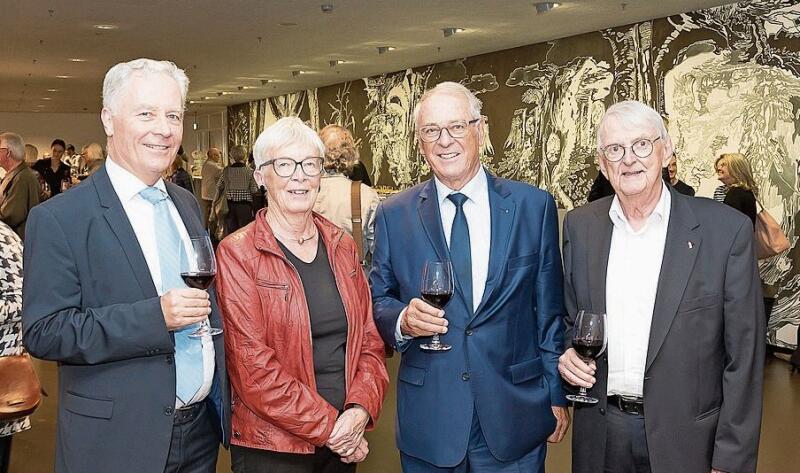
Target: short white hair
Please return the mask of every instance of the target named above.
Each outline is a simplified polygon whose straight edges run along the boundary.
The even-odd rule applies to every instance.
[[[0,142],[4,142],[6,148],[7,148],[12,159],[21,162],[25,160],[25,144],[23,139],[19,134],[11,132],[0,133]]]
[[[114,112],[114,107],[121,91],[130,80],[134,74],[155,74],[159,73],[168,75],[176,81],[180,88],[182,103],[185,103],[188,92],[189,80],[184,71],[176,66],[173,62],[167,61],[161,61],[145,58],[140,58],[127,62],[119,63],[114,66],[106,73],[103,85],[103,107]]]
[[[663,118],[652,108],[641,102],[632,100],[627,100],[615,104],[608,108],[600,121],[597,132],[597,147],[598,151],[602,151],[602,146],[601,139],[610,118],[614,118],[623,124],[634,127],[651,127],[656,129],[662,139],[666,140],[668,135]]]
[[[462,94],[467,101],[472,119],[476,119],[481,117],[482,102],[467,88],[461,84],[455,82],[447,81],[440,83],[423,94],[417,103],[414,109],[414,121],[416,126],[419,127],[420,114],[423,103],[432,96],[439,93],[454,94]]]
[[[279,157],[272,155],[284,147],[297,144],[306,145],[313,147],[318,151],[320,157],[324,157],[325,153],[325,147],[322,141],[316,132],[297,117],[283,117],[270,126],[265,129],[257,138],[253,149],[255,168],[258,169],[267,159]]]

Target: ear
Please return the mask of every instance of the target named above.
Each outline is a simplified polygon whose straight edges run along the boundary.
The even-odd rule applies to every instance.
[[[664,152],[662,160],[662,167],[667,168],[674,154],[674,149],[671,137],[668,135],[663,139],[664,143]]]
[[[253,174],[256,182],[258,186],[262,186],[266,188],[266,183],[261,171],[260,170],[256,170]]]
[[[608,173],[606,167],[606,162],[603,156],[598,152],[596,156],[597,162],[598,162],[598,166],[600,170],[606,179],[608,179]]]
[[[483,150],[485,140],[486,132],[485,134],[487,119],[485,115],[481,115],[480,120],[477,125],[478,125],[479,135],[479,151]]]
[[[113,120],[112,113],[108,108],[103,108],[101,112],[101,119],[104,129],[106,136],[109,137],[113,136]]]

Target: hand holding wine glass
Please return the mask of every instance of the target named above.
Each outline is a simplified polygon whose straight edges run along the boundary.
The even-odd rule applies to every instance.
[[[421,287],[421,291],[422,299],[430,305],[438,309],[443,309],[451,299],[454,288],[452,266],[449,261],[427,261],[423,271]],[[420,348],[425,351],[430,351],[434,352],[451,350],[451,346],[440,342],[439,333],[434,333],[430,343],[421,344]]]
[[[210,238],[206,235],[203,236],[190,238],[191,246],[185,249],[186,264],[182,264],[181,276],[187,286],[194,289],[207,290],[213,282],[216,274],[216,261],[212,244]],[[210,327],[207,318],[201,322],[199,328],[189,336],[195,338],[200,338],[206,335],[219,335],[224,331],[220,328]]]
[[[576,352],[583,362],[585,363],[598,357],[605,350],[605,323],[606,315],[582,310],[578,313],[573,330],[572,349]],[[568,400],[579,403],[594,404],[598,402],[598,399],[587,395],[587,388],[581,384],[579,394],[575,395],[570,394],[566,396]],[[566,353],[559,360],[561,372],[563,376],[565,362],[569,362],[569,358]],[[568,369],[568,372],[573,373],[575,370]],[[570,364],[574,367],[574,362]],[[584,383],[587,381],[583,378]]]

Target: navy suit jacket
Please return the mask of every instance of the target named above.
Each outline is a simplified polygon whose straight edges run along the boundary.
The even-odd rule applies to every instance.
[[[138,473],[164,471],[171,438],[175,399],[174,339],[166,327],[158,295],[134,231],[103,167],[80,185],[32,209],[28,220],[24,256],[23,307],[23,342],[35,357],[59,362],[59,397],[55,472],[107,471]],[[222,336],[214,338],[216,372],[209,402],[214,403],[221,439],[229,439],[230,419],[229,387],[226,373]],[[205,232],[195,197],[174,184],[165,184],[190,236],[201,235]],[[211,326],[222,326],[212,290]]]
[[[418,338],[403,344],[398,386],[397,441],[401,452],[441,467],[454,466],[463,460],[467,450],[473,413],[475,408],[488,446],[494,456],[501,461],[516,460],[547,440],[556,424],[551,405],[565,405],[557,364],[562,348],[563,323],[562,268],[558,239],[557,212],[553,198],[547,193],[524,183],[495,178],[487,173],[491,221],[489,270],[482,301],[475,312],[470,311],[458,287],[451,301],[445,308],[450,330],[441,339],[453,347],[449,352],[429,353],[420,350],[419,345],[429,339]],[[435,184],[432,178],[382,203],[377,212],[375,228],[375,249],[370,279],[376,324],[385,342],[396,347],[395,330],[399,314],[414,297],[420,297],[421,272],[426,260],[451,260],[460,255],[450,255],[442,227]]]

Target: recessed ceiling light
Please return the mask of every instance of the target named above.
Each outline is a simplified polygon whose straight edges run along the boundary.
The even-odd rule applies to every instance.
[[[444,37],[449,37],[461,32],[464,32],[465,30],[464,28],[452,27],[448,27],[442,29]]]
[[[239,91],[255,89],[260,88],[257,86],[238,86],[237,88]]]
[[[206,96],[202,97],[202,100],[210,100],[214,98],[213,96]]]
[[[287,27],[291,27],[298,26],[298,24],[293,22],[281,22],[280,21],[279,26]]]
[[[73,76],[65,75],[57,75],[56,78],[63,79],[67,79],[72,77]]]
[[[110,24],[98,24],[92,26],[96,29],[105,30],[114,30],[120,28],[116,25]]]
[[[336,67],[337,65],[346,63],[347,61],[339,59],[334,59],[336,60],[330,60],[329,63],[330,67]]]
[[[260,81],[262,86],[264,86],[268,84],[273,81],[270,79],[263,79],[261,80]]]
[[[37,104],[36,106],[40,108],[42,108],[46,106],[43,104]]]
[[[394,51],[396,48],[392,46],[380,46],[376,48],[378,52],[378,54],[383,54],[387,52],[388,51]]]
[[[50,97],[42,97],[42,100],[52,100],[52,98]]]
[[[538,2],[533,4],[536,9],[537,14],[543,14],[551,10],[560,6],[561,4],[557,2]]]
[[[299,75],[304,74],[307,72],[303,70],[293,70],[292,72],[292,76],[294,77],[298,77]]]
[[[47,89],[48,92],[59,92],[59,89],[51,88],[53,89]]]
[[[330,4],[322,4],[320,8],[323,13],[332,13],[334,10],[334,5]]]
[[[86,59],[82,58],[70,58],[69,61],[72,62],[86,62]]]

